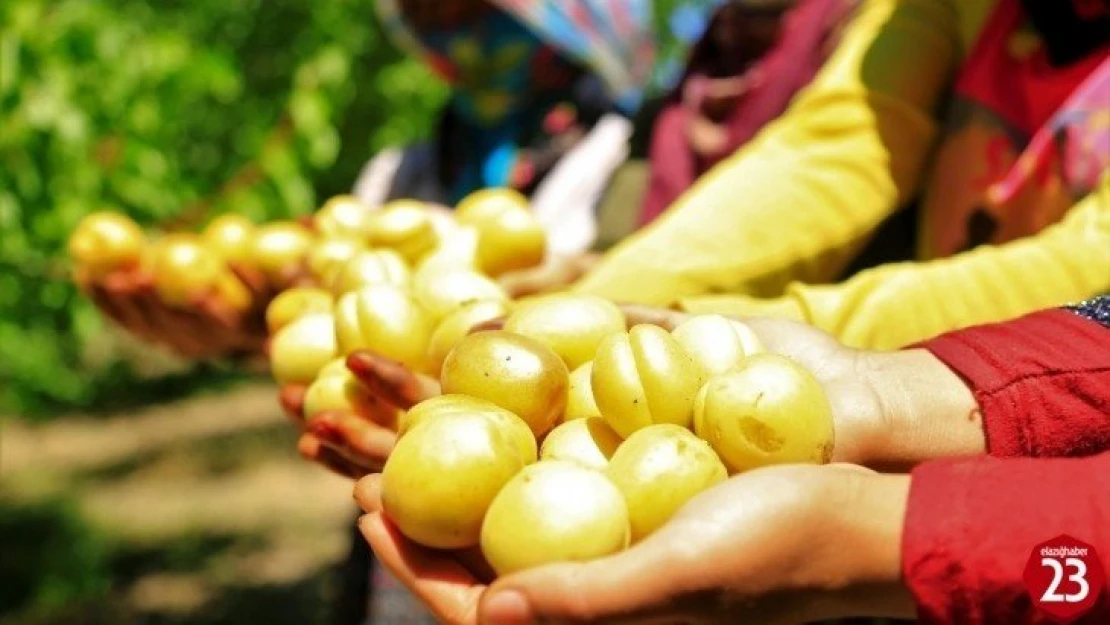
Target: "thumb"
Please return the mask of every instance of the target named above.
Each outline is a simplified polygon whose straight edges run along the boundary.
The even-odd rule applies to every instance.
[[[439,395],[440,391],[437,380],[415,372],[401,364],[365,350],[358,350],[347,356],[347,367],[371,394],[389,404],[406,410],[426,399]]]
[[[578,623],[674,622],[683,610],[682,590],[691,588],[686,573],[689,569],[670,547],[670,541],[662,537],[658,541],[652,537],[622,553],[588,562],[550,565],[502,577],[484,594],[479,607],[480,622],[489,625],[514,625],[537,622]]]
[[[656,325],[670,332],[692,315],[675,310],[634,304],[617,304],[625,315],[628,328],[641,324]]]
[[[303,384],[288,384],[281,387],[278,399],[281,406],[285,414],[298,425],[304,426],[304,415],[303,415],[305,395],[307,390],[307,386]]]

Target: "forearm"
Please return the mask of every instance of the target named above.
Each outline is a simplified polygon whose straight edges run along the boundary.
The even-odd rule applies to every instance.
[[[905,263],[874,268],[837,285],[792,285],[783,297],[765,300],[740,296],[715,296],[683,300],[682,307],[689,311],[747,315],[768,315],[801,320],[823,329],[850,346],[869,349],[895,349],[947,331],[1007,319],[1110,291],[1110,180],[1094,193],[1075,206],[1063,222],[1037,235],[1000,246],[986,246],[949,258],[921,263]]]
[[[934,458],[977,456],[987,453],[997,456],[1083,456],[1110,450],[1110,330],[1093,320],[1065,310],[1048,310],[1003,323],[985,325],[943,335],[921,344],[920,348],[896,352],[860,352],[859,374],[875,394],[880,423],[877,436],[863,452],[869,465],[903,469]]]
[[[922,462],[937,458],[978,456],[986,453],[987,445],[982,412],[971,390],[963,380],[939,359],[924,348],[897,352],[868,352],[862,359],[861,373],[875,392],[880,416],[883,420],[874,443],[867,450],[866,465],[893,470],[905,470]]]
[[[978,459],[927,463],[914,471],[903,539],[903,574],[918,606],[918,617],[923,625],[946,623],[1031,623],[1040,618],[1023,581],[1023,571],[1035,547],[1064,533],[1092,546],[1103,558],[1110,550],[1110,502],[1105,495],[1110,489],[1110,454],[1080,459]],[[1083,622],[1106,622],[1110,616],[1110,604],[1103,600]]]

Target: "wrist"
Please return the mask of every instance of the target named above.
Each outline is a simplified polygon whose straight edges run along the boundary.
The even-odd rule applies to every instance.
[[[922,462],[937,458],[982,455],[986,448],[980,409],[974,395],[964,381],[927,350],[914,349],[894,352],[870,352],[861,354],[858,370],[874,397],[878,423],[867,461],[869,465],[887,468],[906,469]]]
[[[806,614],[806,620],[822,620],[851,617],[912,618],[914,610],[912,597],[902,582],[901,567],[901,545],[911,479],[906,475],[885,475],[849,465],[834,465],[822,468],[820,479],[810,480],[812,506],[807,507],[807,532],[801,564],[795,574],[793,589],[800,592],[813,612]]]
[[[869,474],[857,477],[846,502],[838,511],[843,530],[840,543],[846,568],[844,572],[847,583],[834,595],[844,614],[907,618],[914,617],[914,605],[912,597],[902,580],[902,541],[910,488],[910,477],[906,475]]]

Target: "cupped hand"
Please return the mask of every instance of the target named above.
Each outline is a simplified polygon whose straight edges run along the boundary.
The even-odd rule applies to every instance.
[[[396,440],[396,416],[398,410],[405,410],[425,399],[439,394],[438,384],[430,378],[413,372],[396,362],[361,349],[347,358],[347,367],[363,387],[368,399],[366,413],[331,411],[305,416],[304,410],[305,385],[287,384],[279,391],[279,402],[287,415],[303,431],[298,443],[298,450],[303,457],[345,477],[357,478],[381,470]]]
[[[832,406],[835,424],[834,462],[869,463],[873,460],[881,460],[891,427],[875,387],[875,381],[867,374],[864,353],[843,346],[824,333],[804,324],[779,319],[744,319],[768,350],[792,358],[814,373],[823,386]],[[368,352],[359,352],[351,361],[352,369],[372,396],[404,410],[440,392],[435,380]],[[628,328],[640,324],[652,324],[671,330],[688,318],[689,314],[671,310],[630,305],[624,305]],[[495,319],[475,327],[472,332],[501,329],[505,319]],[[349,441],[344,446],[352,450],[358,447]],[[345,436],[348,430],[339,430]]]
[[[912,602],[900,583],[900,541],[910,478],[880,475],[847,464],[826,467],[784,466],[761,469],[734,477],[693,499],[661,529],[622,553],[589,562],[550,565],[506,576],[490,584],[485,570],[475,566],[473,557],[423,548],[404,538],[381,510],[379,475],[362,479],[356,487],[356,498],[366,514],[360,521],[361,530],[381,562],[443,622],[463,624],[584,623],[755,623],[773,625],[852,616],[911,616]]]
[[[231,356],[255,356],[260,354],[266,337],[265,320],[265,307],[275,293],[261,274],[248,268],[234,267],[233,272],[251,294],[251,306],[244,310],[236,309],[215,293],[198,293],[189,307],[171,306],[158,295],[152,273],[142,268],[120,270],[95,280],[79,269],[75,277],[78,285],[103,313],[127,331],[146,342],[166,347],[183,357],[191,359],[206,359]]]
[[[813,373],[821,384],[831,404],[835,426],[833,461],[868,464],[880,456],[891,426],[872,378],[868,371],[866,353],[846,347],[824,332],[805,324],[784,319],[764,318],[745,318],[740,320],[753,331],[767,351],[791,358]],[[629,324],[648,323],[672,330],[693,315],[678,311],[625,304],[623,308]]]
[[[985,444],[981,425],[976,418],[976,402],[963,381],[924,349],[885,353],[862,351],[846,347],[827,334],[806,324],[784,319],[746,318],[740,320],[749,326],[768,351],[792,358],[816,376],[831,404],[835,428],[832,461],[859,464],[885,470],[904,470],[926,460],[941,457],[977,455],[984,452]],[[370,393],[384,402],[404,409],[440,393],[437,381],[367,352],[362,352],[352,361],[353,369]],[[630,305],[622,306],[628,325],[651,324],[672,330],[692,315],[672,310]],[[473,328],[473,332],[499,329],[505,322],[500,318]]]
[[[942,362],[925,349],[907,349],[887,352],[859,350],[847,347],[823,331],[796,321],[766,317],[737,318],[751,328],[768,351],[790,357],[812,372],[821,383],[832,406],[835,424],[834,462],[851,462],[882,470],[905,471],[921,462],[938,458],[976,456],[986,452],[986,443],[978,403],[965,382]],[[692,315],[678,311],[637,306],[623,306],[629,324],[651,323],[671,330]]]

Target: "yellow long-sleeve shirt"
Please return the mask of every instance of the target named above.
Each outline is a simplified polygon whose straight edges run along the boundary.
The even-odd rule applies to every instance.
[[[1110,200],[1105,193],[1092,194],[1057,225],[1038,234],[995,247],[984,247],[939,261],[895,265],[871,270],[837,286],[806,286],[835,278],[885,218],[911,197],[919,195],[939,133],[939,107],[994,2],[985,0],[873,0],[864,2],[831,60],[787,112],[754,140],[699,181],[659,220],[619,245],[574,288],[622,301],[661,305],[679,304],[688,311],[785,314],[806,320],[856,346],[882,348],[899,346],[946,330],[1010,317],[1110,290]]]

